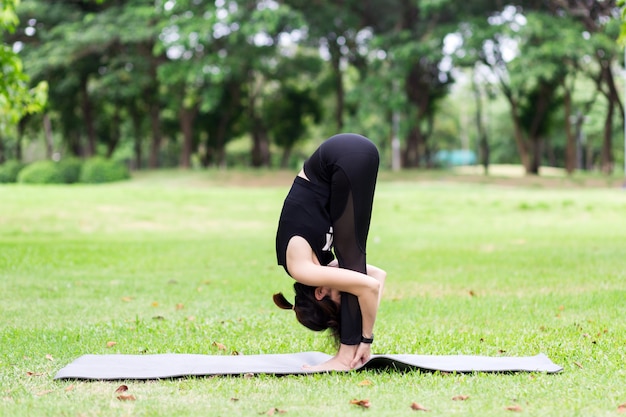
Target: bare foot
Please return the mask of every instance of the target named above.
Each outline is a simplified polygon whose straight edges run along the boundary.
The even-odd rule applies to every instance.
[[[303,365],[303,369],[309,371],[346,371],[351,370],[349,360],[347,364],[341,360],[338,356],[336,356],[323,363],[316,365],[309,365],[307,364]]]
[[[310,371],[347,371],[352,369],[351,364],[355,357],[357,351],[358,345],[347,345],[341,344],[337,353],[333,358],[321,364],[315,365],[303,365],[303,369]]]

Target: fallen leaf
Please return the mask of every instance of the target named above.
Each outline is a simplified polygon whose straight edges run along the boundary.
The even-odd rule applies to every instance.
[[[626,414],[626,403],[622,403],[624,404],[620,404],[617,408],[617,412],[621,414]]]
[[[276,414],[276,413],[283,414],[287,412],[284,410],[279,409],[275,407],[273,407],[264,414],[271,416],[272,416]]]
[[[350,401],[350,404],[356,405],[365,408],[369,408],[371,405],[369,399],[365,399],[357,400],[359,399],[354,399]]]
[[[27,376],[41,376],[45,374],[41,372],[35,372],[29,371],[25,374],[27,374]]]
[[[234,402],[240,401],[239,400],[239,398],[231,397],[230,400]]]
[[[64,389],[66,390],[64,391],[68,392],[73,391],[75,389],[75,385],[73,384],[70,385]]]
[[[39,392],[35,395],[39,396],[43,396],[53,392],[53,390],[46,390],[44,391]]]
[[[473,290],[469,290],[469,295],[472,297],[476,296],[476,294]]]
[[[184,304],[182,303],[178,303],[176,306],[176,310],[180,310],[184,309]]]
[[[419,403],[413,402],[411,405],[411,409],[418,411],[424,411],[426,412],[431,411]]]
[[[173,285],[178,284],[178,281],[174,279],[170,279],[168,282],[169,285]]]
[[[45,358],[50,361],[54,361],[54,359],[51,354],[47,354],[46,353]]]
[[[453,399],[451,400],[456,401],[464,401],[468,399],[470,397],[467,395],[457,395],[451,398]]]
[[[513,405],[505,407],[505,410],[516,412],[520,412],[523,410],[521,406],[516,404],[517,405]]]
[[[223,344],[218,342],[214,342],[211,344],[219,349],[217,350],[226,350],[226,346]]]
[[[506,350],[499,349],[499,350],[497,351],[499,355],[500,354],[506,353]]]
[[[106,347],[109,348],[113,347],[114,346],[118,343],[114,341],[110,341],[106,343]]]
[[[120,385],[115,391],[115,393],[120,393],[128,391],[128,389],[129,389],[127,385]]]
[[[136,397],[134,395],[130,394],[121,394],[123,395],[118,395],[116,398],[120,401],[135,401],[136,399]]]
[[[120,299],[124,302],[130,302],[134,299],[133,298],[128,296],[125,296]]]
[[[582,369],[584,369],[583,365],[581,363],[574,361],[573,363],[578,367]]]
[[[188,316],[187,319],[189,321],[195,321],[196,319],[196,317],[194,316]]]
[[[160,316],[155,316],[151,318],[154,320],[165,320],[165,317],[158,315]]]
[[[239,356],[240,354],[241,353],[235,350],[234,349],[231,353],[231,356]]]
[[[367,380],[364,380],[358,383],[358,386],[371,386],[374,384],[371,381],[366,379]]]
[[[244,373],[244,378],[247,379],[254,378],[255,374],[253,373],[246,373],[245,375]]]
[[[160,304],[156,301],[153,301],[151,304],[152,307],[158,307],[159,305]]]
[[[561,311],[565,310],[564,309],[564,306],[562,305],[561,305],[557,308]]]

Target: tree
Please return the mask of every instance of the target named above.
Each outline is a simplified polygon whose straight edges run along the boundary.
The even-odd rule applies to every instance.
[[[4,38],[0,48],[0,164],[5,160],[5,145],[3,137],[15,129],[18,122],[27,115],[40,112],[45,105],[47,97],[47,82],[40,82],[33,89],[29,89],[29,76],[24,72],[22,61],[12,47],[4,43],[6,33],[14,33],[19,22],[16,12],[19,0],[4,0],[0,5],[0,37]],[[15,158],[22,158],[19,139],[16,144]]]

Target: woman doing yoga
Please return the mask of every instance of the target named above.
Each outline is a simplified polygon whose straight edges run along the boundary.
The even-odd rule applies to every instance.
[[[338,352],[333,358],[323,364],[307,367],[312,370],[348,370],[364,364],[370,358],[374,325],[386,274],[383,270],[366,263],[366,246],[379,163],[378,149],[368,138],[354,134],[338,134],[324,141],[305,163],[295,180],[285,200],[280,217],[276,239],[276,249],[278,262],[294,280],[295,300],[293,305],[280,293],[274,295],[274,302],[281,308],[294,310],[298,321],[311,330],[318,331],[329,329],[339,344]]]

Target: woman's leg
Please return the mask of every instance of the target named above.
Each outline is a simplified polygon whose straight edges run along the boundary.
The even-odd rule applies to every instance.
[[[334,156],[331,183],[330,213],[333,224],[333,234],[335,252],[340,267],[349,269],[366,274],[366,245],[370,222],[379,161],[377,149],[368,139],[354,135],[339,135],[322,149],[324,157]],[[341,304],[341,343],[347,345],[359,345],[362,334],[362,321],[361,312],[357,297],[348,293],[342,293]]]

